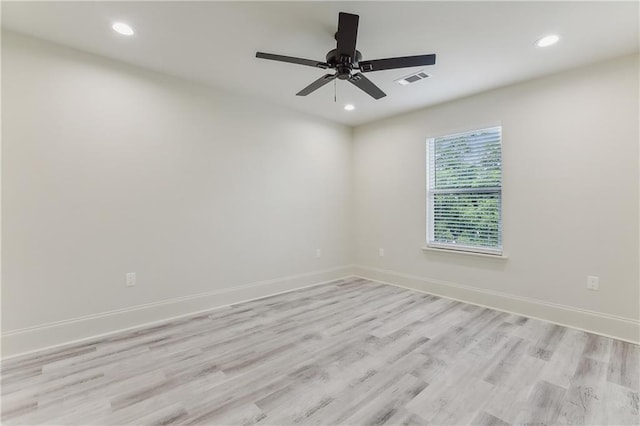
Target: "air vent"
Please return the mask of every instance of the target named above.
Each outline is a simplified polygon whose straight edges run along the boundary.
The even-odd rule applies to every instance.
[[[430,75],[425,73],[423,70],[414,73],[406,76],[396,80],[395,81],[401,85],[407,85],[426,79],[430,77]]]

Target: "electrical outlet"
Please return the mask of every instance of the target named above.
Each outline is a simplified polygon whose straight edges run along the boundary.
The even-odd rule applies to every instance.
[[[129,272],[131,273],[126,273],[126,285],[127,287],[131,287],[136,285],[136,273],[134,272]]]
[[[599,289],[599,277],[595,276],[588,276],[587,279],[587,289],[593,290],[594,291],[598,291]]]
[[[379,248],[379,255],[380,257],[384,257],[385,255],[385,253],[384,248]]]
[[[322,250],[320,249],[316,249],[316,253],[315,257],[318,258],[320,258],[322,255]]]

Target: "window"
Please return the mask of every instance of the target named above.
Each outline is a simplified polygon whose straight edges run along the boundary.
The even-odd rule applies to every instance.
[[[501,126],[468,132],[432,138],[427,141],[427,225],[428,231],[427,246],[439,248],[502,255],[502,228],[501,205],[502,191]]]

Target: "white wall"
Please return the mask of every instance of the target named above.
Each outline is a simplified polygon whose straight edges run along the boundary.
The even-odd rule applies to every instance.
[[[287,110],[26,37],[2,33],[2,261],[2,356],[8,355],[334,278],[354,271],[347,266],[356,259],[359,274],[635,340],[638,336],[639,296],[638,56],[628,57],[517,85],[351,129]],[[497,124],[503,125],[504,183],[504,242],[507,261],[423,251],[425,231],[425,139],[430,136]],[[601,291],[591,293],[584,288],[587,274],[601,276]],[[138,273],[138,286],[124,287],[124,273]],[[317,247],[324,252],[320,259],[314,258]],[[385,257],[378,257],[378,248],[385,248]]]
[[[359,127],[354,133],[355,236],[356,263],[363,266],[361,274],[386,280],[513,310],[525,309],[509,297],[542,304],[528,314],[543,316],[540,310],[555,304],[576,311],[585,310],[612,319],[629,320],[626,334],[614,328],[607,332],[639,341],[637,322],[640,315],[639,274],[639,159],[638,56],[630,56],[482,94]],[[500,260],[421,250],[425,243],[425,141],[427,137],[499,124],[503,125],[503,182],[504,247],[508,260]],[[585,289],[587,274],[600,276],[600,292],[592,292]],[[378,257],[378,248],[385,248],[385,257]],[[578,321],[577,327],[594,328]],[[502,303],[495,302],[501,296],[507,297]],[[573,320],[553,317],[560,322]]]
[[[62,47],[5,32],[2,39],[2,172],[3,220],[2,331],[10,336],[17,330],[197,294],[227,289],[260,281],[342,267],[351,261],[351,130],[347,127]],[[150,319],[144,316],[70,334],[66,340]],[[311,274],[288,287],[309,284],[345,272],[338,270],[328,274]],[[125,272],[137,272],[138,286],[125,288]],[[12,348],[10,339],[4,339],[6,353],[29,349],[30,342]],[[210,305],[235,300],[213,295],[207,301]],[[241,298],[263,294],[259,292],[244,292]],[[322,248],[322,258],[315,259],[316,248]],[[182,313],[168,309],[159,315]],[[288,288],[272,287],[266,293]]]

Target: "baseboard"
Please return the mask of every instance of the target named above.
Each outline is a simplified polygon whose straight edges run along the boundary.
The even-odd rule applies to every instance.
[[[356,276],[396,286],[428,293],[524,316],[542,320],[625,341],[640,345],[640,323],[638,319],[626,318],[538,300],[437,280],[398,272],[359,265],[355,265],[353,269]]]
[[[337,279],[356,276],[391,285],[424,292],[554,323],[634,343],[640,345],[640,321],[548,302],[501,293],[393,271],[359,265],[346,265],[340,267],[253,283],[232,288],[186,296],[73,319],[0,333],[2,344],[2,360],[16,357],[43,350],[48,350],[101,338],[120,332],[133,330],[197,314],[233,304],[267,297],[329,282]]]
[[[328,282],[353,275],[353,267],[350,265],[273,279],[225,289],[192,295],[76,318],[0,333],[2,344],[2,359],[4,360],[43,350],[47,350],[97,339],[116,333],[132,330],[204,312],[237,303],[266,297]]]

